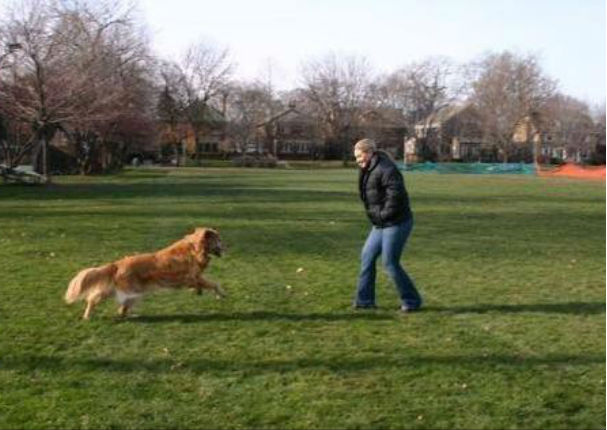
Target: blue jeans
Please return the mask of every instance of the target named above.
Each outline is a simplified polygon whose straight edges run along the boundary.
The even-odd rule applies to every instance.
[[[421,306],[422,300],[411,279],[400,264],[400,257],[413,226],[413,218],[400,224],[384,228],[373,227],[363,247],[361,255],[361,268],[356,293],[355,306],[375,306],[375,298],[376,262],[377,258],[381,253],[383,266],[395,283],[400,298],[403,305],[410,309],[416,309]]]

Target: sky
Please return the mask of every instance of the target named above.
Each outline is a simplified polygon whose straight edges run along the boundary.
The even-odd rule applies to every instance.
[[[594,105],[604,105],[606,94],[606,19],[605,0],[138,0],[139,8],[148,27],[154,49],[162,57],[175,60],[193,43],[203,42],[228,49],[236,66],[235,78],[250,80],[267,76],[270,69],[273,83],[280,90],[299,86],[298,76],[302,64],[312,59],[319,59],[330,53],[366,58],[377,73],[387,73],[411,63],[434,57],[449,57],[457,63],[467,63],[488,52],[498,53],[508,50],[521,55],[535,54],[546,76],[556,80],[560,91]]]

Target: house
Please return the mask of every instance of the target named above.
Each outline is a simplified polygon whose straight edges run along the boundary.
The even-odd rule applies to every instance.
[[[210,105],[205,105],[200,114],[193,125],[191,123],[185,138],[185,144],[187,153],[193,157],[198,157],[203,155],[216,154],[220,152],[221,142],[225,139],[227,120],[222,112]]]
[[[170,124],[164,123],[160,124],[157,135],[158,143],[165,157],[178,156],[193,158],[219,154],[219,153],[229,151],[224,146],[226,139],[226,128],[227,122],[222,112],[207,104],[197,120],[194,124],[188,122],[182,121],[176,124]]]
[[[317,120],[310,115],[297,109],[293,103],[286,110],[270,118],[257,126],[257,132],[255,148],[256,152],[264,152],[273,154],[280,158],[305,158],[309,159],[328,158],[340,158],[343,154],[343,148],[338,144],[332,144],[325,142],[320,132]],[[353,142],[364,137],[374,138],[380,148],[389,152],[394,156],[400,157],[402,153],[403,140],[407,130],[402,112],[397,109],[371,109],[363,112],[359,115],[355,125],[349,130],[349,140]]]
[[[257,125],[256,130],[255,142],[251,149],[259,153],[270,153],[279,158],[289,159],[304,158],[321,158],[324,146],[316,127],[316,123],[311,116],[296,109],[292,102],[287,109]]]
[[[383,150],[390,153],[395,158],[402,158],[403,152],[403,143],[407,132],[406,121],[401,109],[389,108],[379,108],[365,111],[361,115],[359,123],[355,129],[356,140],[366,137],[374,139],[378,143],[378,147]]]
[[[513,137],[513,142],[520,144],[527,148],[533,148],[533,158],[541,162],[561,162],[565,161],[579,163],[593,160],[600,151],[600,146],[596,145],[596,127],[589,116],[581,116],[575,125],[564,123],[560,120],[536,114],[523,117],[516,125]],[[600,143],[604,144],[604,139]]]
[[[405,143],[405,162],[434,161],[479,161],[483,156],[483,145],[481,121],[480,115],[472,104],[466,103],[459,105],[444,105],[423,120],[415,124],[414,133]]]
[[[538,160],[542,158],[561,158],[564,154],[559,151],[551,145],[553,138],[551,133],[547,130],[547,123],[540,120],[539,114],[535,113],[534,114],[525,116],[515,124],[511,141],[528,154],[525,158],[531,158],[531,160]]]

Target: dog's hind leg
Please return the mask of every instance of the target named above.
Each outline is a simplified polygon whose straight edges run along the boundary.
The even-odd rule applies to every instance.
[[[84,315],[82,315],[82,319],[88,320],[91,316],[91,313],[95,307],[103,300],[107,298],[112,294],[112,290],[111,286],[106,285],[94,288],[90,290],[86,298],[86,308],[84,311]]]
[[[121,304],[119,308],[118,313],[120,317],[126,317],[127,314],[130,309],[133,305],[135,301],[135,299],[128,299],[121,303]]]
[[[92,311],[97,304],[103,300],[104,296],[101,292],[96,292],[88,296],[86,300],[87,304],[85,311],[82,318],[85,320],[89,320]]]
[[[87,300],[87,303],[85,311],[81,319],[88,320],[90,319],[90,315],[93,309],[96,304],[93,300]]]

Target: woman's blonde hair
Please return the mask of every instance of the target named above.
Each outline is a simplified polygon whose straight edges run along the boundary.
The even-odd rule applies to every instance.
[[[355,144],[354,149],[354,150],[358,150],[362,152],[368,153],[370,152],[372,153],[377,151],[377,147],[376,143],[373,139],[367,138],[360,140]]]

